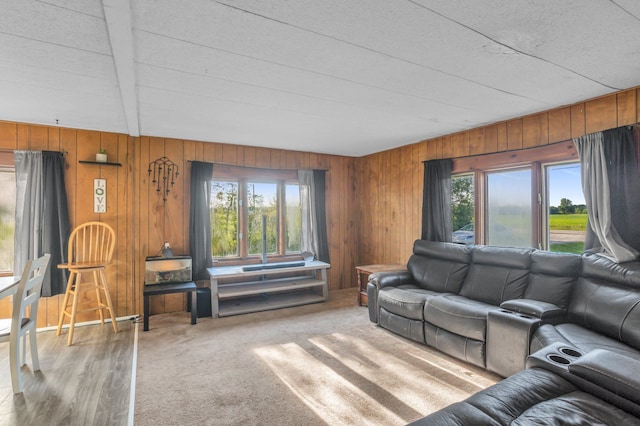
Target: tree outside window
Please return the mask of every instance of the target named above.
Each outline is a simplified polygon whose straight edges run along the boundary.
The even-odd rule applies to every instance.
[[[458,230],[469,224],[474,223],[474,190],[473,175],[463,175],[461,176],[454,176],[452,179],[452,186],[451,197],[453,229]]]
[[[272,183],[248,182],[247,186],[248,236],[248,255],[257,255],[262,254],[263,216],[266,220],[266,250],[267,254],[273,254],[277,252],[278,218],[277,183]]]
[[[211,199],[212,247],[212,253],[214,257],[226,257],[239,255],[238,236],[238,225],[239,221],[238,198],[238,182],[213,181],[211,187],[212,194]]]
[[[265,181],[243,178],[238,179],[212,180],[211,192],[212,254],[214,258],[236,258],[257,257],[262,254],[263,220],[266,220],[266,254],[271,255],[283,255],[300,253],[301,219],[299,184],[282,181]]]

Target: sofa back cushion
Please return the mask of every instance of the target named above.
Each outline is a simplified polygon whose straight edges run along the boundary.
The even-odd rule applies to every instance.
[[[569,308],[568,317],[570,321],[586,328],[618,340],[628,345],[640,350],[640,263],[636,262],[617,264],[603,257],[591,254],[583,255],[581,273],[573,292]]]
[[[472,252],[472,262],[460,292],[460,295],[476,300],[491,304],[498,305],[504,301],[523,297],[527,286],[532,253],[533,249],[529,249],[483,246],[474,246]]]
[[[458,293],[467,273],[471,259],[471,247],[450,243],[444,243],[421,240],[417,240],[414,244],[414,253],[410,258],[407,266],[415,281],[424,289],[444,293]]]
[[[529,282],[524,295],[524,299],[531,299],[545,302],[553,304],[565,310],[568,308],[571,293],[577,280],[580,269],[582,256],[574,254],[562,254],[535,250],[531,256],[531,271],[529,277]]]

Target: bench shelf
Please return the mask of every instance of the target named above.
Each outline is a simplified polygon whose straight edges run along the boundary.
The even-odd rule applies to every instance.
[[[328,296],[326,270],[330,265],[326,263],[317,261],[312,261],[300,266],[290,266],[285,264],[282,268],[273,268],[257,270],[243,270],[240,266],[219,267],[207,268],[210,278],[212,318],[276,309],[326,301]],[[225,279],[234,281],[225,283],[220,281]]]

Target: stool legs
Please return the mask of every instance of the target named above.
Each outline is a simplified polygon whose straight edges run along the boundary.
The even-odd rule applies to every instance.
[[[96,284],[95,290],[96,294],[96,298],[98,306],[104,305],[103,304],[101,294],[101,285],[97,285]],[[102,277],[98,275],[98,271],[94,270],[93,272],[93,276],[94,282],[97,284],[101,282],[99,281]],[[101,324],[104,325],[104,314],[102,309],[99,309],[98,311]]]
[[[104,269],[101,269],[100,272],[102,284],[102,288],[104,291],[105,297],[107,304],[107,308],[110,314],[114,331],[116,334],[118,331],[117,323],[116,319],[107,283],[106,276]],[[100,310],[101,316],[102,314],[102,310]]]
[[[62,307],[63,311],[60,314],[57,331],[56,332],[56,336],[60,335],[62,327],[64,320],[64,310],[67,306],[73,283],[76,274],[70,270],[68,280],[63,300]]]
[[[69,325],[68,345],[72,344],[77,313],[98,310],[100,318],[101,324],[104,324],[104,316],[103,309],[107,309],[110,315],[114,332],[118,332],[117,323],[108,287],[104,268],[97,268],[89,270],[85,269],[83,272],[91,273],[94,283],[82,283],[82,274],[80,271],[70,269],[70,274],[64,298],[56,335],[59,336],[61,332],[65,315],[70,317]],[[96,293],[96,299],[97,306],[85,309],[78,310],[80,293],[83,291],[88,291],[94,289]],[[69,312],[69,298],[72,297],[71,304],[71,309]],[[103,298],[101,291],[104,292],[104,303]],[[82,286],[86,286],[83,290]]]

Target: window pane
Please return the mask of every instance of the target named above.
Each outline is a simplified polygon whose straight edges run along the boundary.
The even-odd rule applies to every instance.
[[[14,170],[0,169],[0,187],[3,189],[0,192],[0,272],[9,272],[13,273],[14,245],[15,213],[15,206],[16,196],[15,189],[16,187]]]
[[[531,170],[524,170],[493,172],[487,175],[487,217],[486,240],[488,245],[525,247],[531,247],[532,239],[531,174]]]
[[[461,176],[456,176],[452,177],[452,183],[451,202],[452,206],[453,236],[453,242],[465,244],[474,244],[474,180],[473,175],[465,175]]]
[[[212,256],[217,257],[238,256],[238,220],[239,216],[238,211],[238,182],[231,182],[213,181],[211,187],[211,215],[212,237]]]
[[[587,222],[587,210],[581,184],[581,168],[579,163],[569,163],[550,166],[546,167],[548,198],[548,218],[547,216],[549,250],[557,252],[583,253],[584,245]]]
[[[247,187],[248,238],[248,255],[257,255],[262,254],[263,222],[263,216],[266,216],[266,254],[273,254],[277,252],[278,219],[277,206],[277,183],[252,182],[248,182]]]
[[[301,216],[300,193],[299,184],[287,184],[285,188],[286,198],[285,202],[286,208],[286,229],[287,233],[286,238],[286,253],[296,253],[301,251]]]

